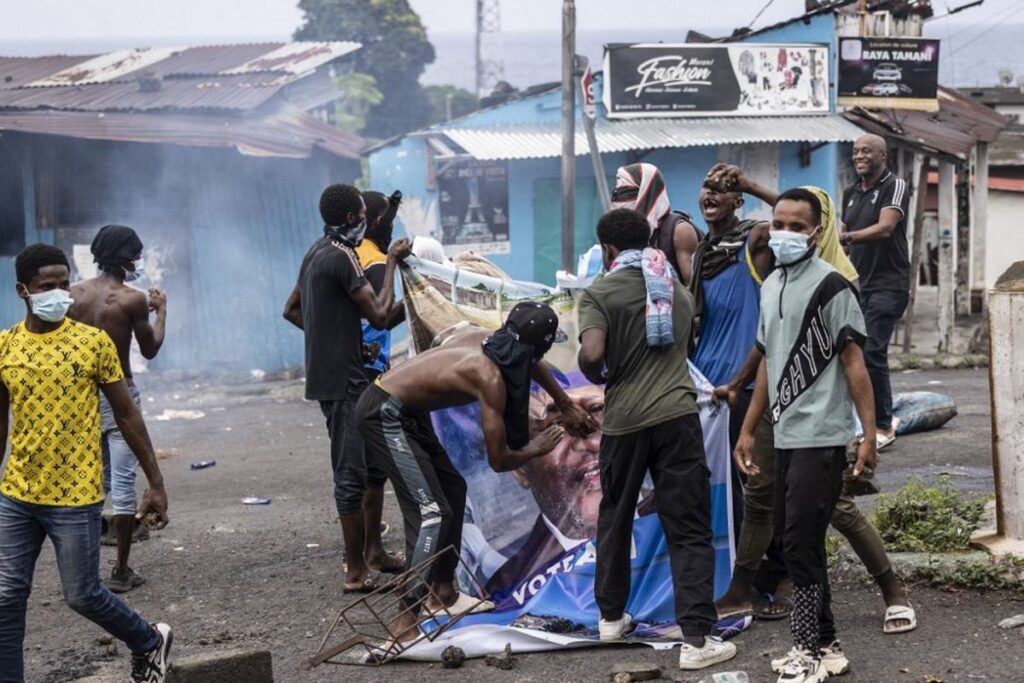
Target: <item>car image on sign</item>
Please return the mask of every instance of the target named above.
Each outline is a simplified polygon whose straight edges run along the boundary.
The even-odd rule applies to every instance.
[[[899,94],[900,90],[897,84],[889,82],[891,83],[879,83],[875,85],[872,94],[876,96],[895,96]]]
[[[902,80],[902,69],[893,63],[880,63],[875,69],[872,76],[874,81],[886,81],[893,82]]]

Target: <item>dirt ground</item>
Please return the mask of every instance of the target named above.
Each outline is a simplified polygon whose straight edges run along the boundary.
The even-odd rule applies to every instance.
[[[614,662],[657,661],[669,679],[697,681],[700,676],[683,677],[675,666],[676,653],[622,646],[518,656],[515,671],[499,671],[474,660],[455,672],[428,664],[393,664],[380,669],[323,666],[307,673],[301,665],[315,650],[330,618],[346,603],[341,594],[341,537],[334,513],[325,431],[318,406],[303,401],[301,381],[222,386],[197,384],[160,385],[140,377],[147,420],[159,451],[171,501],[171,525],[134,549],[132,564],[149,582],[127,598],[147,619],[171,622],[175,630],[175,654],[180,656],[240,646],[271,649],[277,681],[571,681],[605,681]],[[842,680],[853,682],[1024,681],[1020,656],[1024,643],[1024,629],[1005,631],[995,627],[1000,619],[1024,612],[1024,602],[1007,595],[913,589],[910,595],[918,611],[919,630],[903,636],[884,636],[881,630],[882,603],[876,591],[855,580],[835,586],[835,607],[841,636],[854,670]],[[961,412],[944,430],[903,438],[885,455],[879,473],[884,489],[891,490],[915,474],[929,481],[946,471],[964,491],[992,491],[987,373],[984,369],[906,373],[894,376],[895,390],[934,390],[953,394]],[[100,631],[63,605],[51,546],[47,545],[39,562],[29,613],[26,645],[27,681],[51,683],[99,674],[106,680],[126,680],[130,660],[123,645],[111,656],[97,642]],[[732,663],[714,670],[745,670],[754,682],[772,681],[767,660],[790,646],[786,622],[758,623],[735,641],[741,653]],[[201,419],[158,420],[166,409],[203,411]],[[400,516],[390,491],[384,516],[397,530]],[[248,508],[239,502],[245,495],[272,498],[269,506]],[[191,461],[217,460],[214,468],[191,472]],[[108,573],[114,549],[104,547],[101,571]],[[400,534],[393,532],[386,539],[390,550],[401,550]]]

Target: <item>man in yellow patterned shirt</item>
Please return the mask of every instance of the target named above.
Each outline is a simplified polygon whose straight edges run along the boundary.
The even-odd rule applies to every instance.
[[[100,516],[103,499],[100,433],[99,391],[108,399],[122,435],[140,462],[149,484],[138,513],[155,518],[159,527],[167,524],[167,500],[161,475],[144,422],[129,393],[114,343],[104,331],[65,318],[71,302],[68,264],[65,254],[54,246],[38,244],[27,247],[16,257],[17,293],[26,302],[26,320],[0,333],[0,452],[10,436],[11,451],[0,485],[0,683],[21,683],[24,679],[23,646],[27,605],[35,564],[46,536],[54,546],[66,604],[125,643],[133,654],[132,681],[158,683],[164,680],[172,637],[167,624],[151,625],[99,582]]]

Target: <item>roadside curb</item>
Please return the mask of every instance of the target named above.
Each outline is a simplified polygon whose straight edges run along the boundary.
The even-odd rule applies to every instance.
[[[889,354],[889,367],[890,371],[941,369],[960,369],[983,368],[988,367],[989,361],[988,356],[984,354],[938,354],[930,355],[908,354]]]

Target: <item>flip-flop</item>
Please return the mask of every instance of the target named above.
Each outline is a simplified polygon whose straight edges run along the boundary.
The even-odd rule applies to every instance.
[[[737,608],[735,609],[717,614],[717,620],[721,621],[734,618],[740,618],[754,615],[754,611],[753,608]]]
[[[766,597],[768,601],[767,605],[763,608],[759,609],[755,612],[755,616],[758,620],[767,621],[772,621],[781,620],[789,617],[793,606],[793,601],[791,597],[783,595],[782,596],[768,595]],[[772,612],[768,611],[777,603],[786,607],[785,611],[781,612]]]
[[[876,451],[880,451],[892,445],[896,439],[895,434],[891,436],[884,435],[880,433],[876,433]]]
[[[386,592],[392,589],[391,579],[386,579],[379,573],[375,573],[363,581],[362,584],[354,588],[343,585],[343,594],[367,594],[379,590]]]
[[[404,559],[398,557],[390,554],[386,554],[384,563],[382,565],[377,571],[381,573],[390,574],[397,574],[401,573],[405,570],[406,566]]]
[[[442,615],[449,614],[454,617],[466,614],[478,614],[493,611],[496,604],[489,600],[480,600],[460,592],[457,599],[452,605],[442,608],[433,609],[427,608],[433,615]]]
[[[896,634],[905,633],[916,629],[916,614],[914,609],[909,606],[895,605],[886,608],[882,631],[886,634]],[[909,621],[909,624],[901,626],[890,625],[896,621]]]

